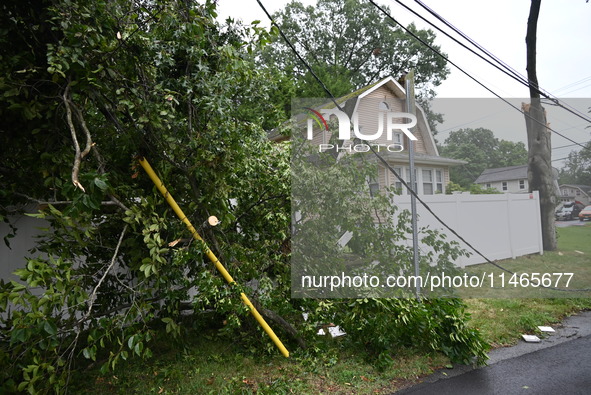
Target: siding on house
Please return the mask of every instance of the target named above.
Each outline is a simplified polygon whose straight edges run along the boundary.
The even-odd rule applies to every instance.
[[[528,176],[528,165],[522,165],[520,166],[512,166],[500,168],[493,168],[484,170],[481,174],[474,182],[486,188],[492,188],[504,193],[525,193],[529,191]]]
[[[559,186],[560,194],[560,198],[562,202],[567,202],[578,201],[586,205],[591,204],[591,186],[583,185],[567,184],[563,184]]]

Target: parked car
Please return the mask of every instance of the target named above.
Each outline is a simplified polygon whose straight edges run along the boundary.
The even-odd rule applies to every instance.
[[[591,220],[591,205],[585,207],[580,211],[579,215],[579,219],[580,221],[584,221],[586,219]]]
[[[561,209],[555,212],[555,218],[558,220],[571,220],[577,218],[579,214],[584,207],[583,205],[577,202],[567,202],[563,204]]]

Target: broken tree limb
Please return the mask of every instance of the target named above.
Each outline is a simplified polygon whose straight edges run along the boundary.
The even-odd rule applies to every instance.
[[[251,301],[256,308],[264,317],[273,322],[285,330],[291,337],[295,339],[299,346],[303,349],[307,349],[307,344],[295,328],[280,315],[272,310],[264,308],[260,304],[254,297]]]
[[[81,161],[90,151],[93,145],[91,136],[83,117],[82,113],[80,111],[69,98],[70,88],[69,84],[66,88],[62,97],[66,111],[66,118],[68,126],[70,130],[75,151],[75,155],[71,177],[72,183],[78,188],[85,192],[85,189],[79,181],[79,176]],[[86,144],[84,150],[81,150],[78,140],[75,125],[74,126],[72,107],[76,113],[76,116],[86,136]]]

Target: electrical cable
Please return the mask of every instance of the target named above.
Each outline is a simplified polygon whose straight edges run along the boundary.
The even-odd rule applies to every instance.
[[[484,255],[470,243],[461,236],[441,219],[420,197],[381,155],[378,154],[371,144],[367,144],[371,151],[376,157],[401,183],[436,220],[473,251],[488,263],[507,273],[514,275],[516,273],[504,267],[493,261]],[[329,96],[331,100],[340,111],[344,111],[340,105],[337,100],[319,77],[314,72],[309,64],[302,58],[282,31],[280,27],[270,15],[260,0],[256,1],[272,23],[278,30],[284,40],[296,56],[311,73],[316,80],[322,87]],[[591,291],[591,288],[587,289],[575,290],[562,289],[550,287],[543,288],[553,289],[561,291]],[[369,1],[381,9],[371,0]],[[413,35],[414,38],[420,39]]]
[[[507,72],[503,71],[499,67],[492,65],[496,68],[513,78],[527,87],[532,89],[539,94],[547,99],[551,100],[556,105],[584,120],[591,123],[591,119],[584,114],[567,104],[568,105],[561,104],[558,98],[554,97],[548,92],[536,86],[530,85],[529,80],[479,44],[472,39],[432,9],[426,5],[420,0],[415,0],[415,2],[441,22],[458,34],[503,67]],[[430,22],[408,7],[398,0],[395,1],[414,14],[418,16],[426,22],[455,41],[457,41],[444,32],[438,27]],[[476,55],[482,58],[482,57],[466,47],[466,46],[458,42],[461,45]]]
[[[410,35],[437,55],[453,66],[486,90],[522,114],[526,117],[553,132],[559,136],[588,150],[588,148],[576,142],[570,138],[556,131],[545,124],[537,120],[526,113],[492,90],[455,63],[448,59],[448,57],[442,54],[399,22],[373,0],[368,1],[380,10],[383,14],[394,22],[403,29],[406,33]]]

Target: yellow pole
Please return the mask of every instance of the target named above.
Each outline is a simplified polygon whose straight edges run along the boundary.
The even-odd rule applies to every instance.
[[[148,161],[142,157],[138,161],[176,214],[187,227],[195,239],[204,243],[206,255],[229,284],[236,283],[231,276],[215,255],[209,248],[188,219],[152,168]],[[285,357],[289,357],[289,352],[271,328],[257,310],[245,294],[241,292],[241,298],[243,302],[249,309],[251,313],[278,348]]]

